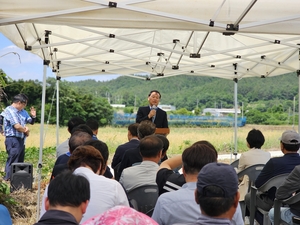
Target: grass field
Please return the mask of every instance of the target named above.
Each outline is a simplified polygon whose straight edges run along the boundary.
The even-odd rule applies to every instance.
[[[234,128],[204,128],[196,127],[192,128],[174,127],[170,127],[170,133],[167,137],[170,142],[170,146],[168,152],[169,155],[180,154],[188,146],[199,140],[206,140],[212,143],[216,148],[220,154],[229,153],[234,150]],[[263,148],[267,150],[274,150],[279,149],[279,143],[278,139],[281,135],[282,132],[288,129],[292,129],[292,126],[275,126],[253,125],[246,125],[246,126],[238,128],[237,135],[237,140],[238,152],[242,152],[247,150],[246,142],[245,140],[248,132],[253,128],[260,129],[263,133],[266,140]],[[117,146],[123,143],[127,142],[127,127],[121,128],[105,127],[103,128],[99,128],[98,138],[103,141],[108,145],[110,153],[110,158],[112,158]],[[40,125],[38,124],[32,125],[34,126],[29,125],[31,131],[29,136],[26,141],[26,148],[35,147],[40,148]],[[45,125],[44,130],[44,143],[43,147],[56,147],[56,127],[53,125]],[[59,144],[69,137],[66,126],[59,128]],[[5,151],[4,142],[5,137],[1,136],[0,139],[0,150]]]
[[[199,140],[206,140],[212,143],[216,148],[220,154],[229,153],[234,150],[234,128],[201,128],[197,127],[191,128],[182,128],[170,127],[170,134],[167,136],[170,142],[170,146],[167,154],[170,157],[175,154],[181,154],[184,149]],[[35,181],[33,185],[33,190],[29,192],[24,190],[19,193],[13,193],[14,198],[19,203],[18,205],[21,209],[23,215],[14,215],[14,224],[33,224],[36,220],[37,185],[37,170],[36,170],[39,157],[40,135],[40,124],[29,125],[31,132],[26,141],[26,151],[25,162],[29,162],[33,164],[34,168],[34,175]],[[279,138],[284,130],[293,128],[290,126],[272,126],[250,125],[245,125],[247,126],[238,128],[237,136],[238,138],[238,152],[242,152],[247,150],[246,142],[245,140],[248,132],[254,128],[261,130],[265,137],[266,141],[263,147],[266,150],[279,150]],[[56,157],[55,147],[56,145],[56,127],[52,125],[45,125],[43,137],[44,140],[43,151],[42,187],[45,187],[48,182]],[[127,142],[127,128],[118,128],[107,127],[99,129],[98,138],[107,143],[110,153],[110,161],[118,145]],[[0,141],[0,170],[3,171],[3,169],[7,155],[5,151],[4,142],[5,137],[1,136]],[[59,142],[66,140],[69,136],[66,126],[59,129]]]
[[[234,128],[204,128],[196,127],[192,128],[174,127],[170,127],[170,133],[167,137],[170,142],[170,154],[174,154],[181,153],[185,147],[199,140],[207,140],[214,144],[220,153],[229,152],[231,147],[233,146],[234,138]],[[264,147],[266,149],[271,149],[278,148],[278,139],[283,131],[287,129],[292,129],[292,126],[275,126],[253,125],[248,125],[238,128],[237,136],[238,138],[238,150],[243,151],[248,150],[245,141],[247,134],[252,128],[260,129],[264,134],[266,141]],[[99,128],[98,138],[108,144],[111,155],[114,152],[117,146],[127,141],[127,127],[121,128],[105,127],[103,128]],[[32,125],[34,126],[29,125],[31,130],[30,135],[26,141],[26,147],[40,147],[40,125],[38,124]],[[44,134],[44,147],[52,147],[56,146],[56,127],[52,125],[45,125]],[[59,130],[59,142],[62,142],[68,138],[69,134],[66,127],[61,127]],[[1,149],[5,148],[3,143],[4,137],[1,137]]]

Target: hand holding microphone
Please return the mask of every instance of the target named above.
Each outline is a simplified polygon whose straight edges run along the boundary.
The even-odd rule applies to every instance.
[[[154,104],[151,108],[150,113],[148,115],[149,118],[155,117],[156,115],[157,106],[155,105]]]

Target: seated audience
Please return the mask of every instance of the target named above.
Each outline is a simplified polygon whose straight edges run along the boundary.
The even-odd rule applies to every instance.
[[[68,164],[69,168],[73,171],[74,174],[79,174],[85,176],[88,180],[90,184],[91,198],[85,214],[80,222],[82,223],[88,219],[105,211],[115,206],[120,205],[129,206],[128,200],[124,190],[122,186],[116,181],[112,179],[108,179],[101,175],[104,173],[106,165],[105,166],[104,160],[100,152],[92,146],[87,145],[77,147],[71,155]],[[45,208],[42,205],[42,210],[41,215],[43,215]],[[47,197],[44,193],[44,198]]]
[[[195,224],[195,225],[218,224],[227,225],[234,224],[232,221],[234,215],[236,211],[239,206],[239,202],[238,181],[236,173],[234,169],[231,165],[220,163],[209,163],[202,168],[198,175],[197,183],[197,187],[195,191],[195,198],[196,202],[200,205],[201,212]]]
[[[156,185],[155,178],[156,180],[156,174],[159,167],[158,162],[160,161],[163,147],[163,142],[159,138],[154,135],[151,135],[141,139],[139,147],[141,156],[143,160],[141,164],[124,169],[122,173],[119,181],[123,186],[127,192],[138,187],[145,185]]]
[[[217,161],[217,153],[215,149],[210,147],[206,142],[197,142],[183,151],[182,156],[182,167],[183,175],[185,179],[186,183],[177,191],[173,191],[160,195],[158,199],[153,212],[152,217],[158,224],[162,225],[166,225],[178,223],[194,223],[199,216],[199,207],[195,201],[195,193],[197,178],[198,173],[206,164]],[[239,206],[233,218],[233,219],[236,224],[243,224],[243,220],[240,207]]]
[[[89,119],[86,121],[86,125],[91,128],[93,134],[92,139],[97,140],[98,140],[97,136],[99,127],[99,122],[97,120],[93,119]]]
[[[108,178],[113,178],[113,176],[111,172],[109,167],[107,166],[107,162],[109,157],[109,153],[108,146],[103,142],[99,140],[90,140],[86,142],[82,145],[89,145],[95,147],[95,149],[99,150],[104,160],[104,162],[106,166],[105,171],[103,175],[104,176]]]
[[[78,146],[82,145],[86,142],[92,139],[91,135],[85,132],[79,131],[77,131],[72,134],[69,140],[69,150],[68,154],[64,154],[58,157],[55,164],[53,169],[52,172],[50,180],[51,180],[61,172],[64,170],[68,169],[68,167],[67,163],[72,153]]]
[[[297,151],[299,150],[300,142],[300,137],[298,133],[292,130],[284,131],[280,140],[280,146],[282,153],[283,151],[284,156],[271,158],[265,165],[263,169],[257,178],[254,185],[258,188],[260,187],[270,179],[276,176],[281,174],[290,173],[296,166],[300,164],[300,157]],[[264,210],[265,211],[269,211],[272,207],[274,202],[276,190],[275,186],[266,192],[257,192],[256,199],[256,207]],[[255,218],[259,224],[263,224],[263,215],[256,209]],[[245,202],[249,211],[250,208],[250,192],[245,197]]]
[[[157,138],[158,137],[163,143],[163,147],[162,154],[161,158],[159,162],[159,165],[164,161],[168,159],[167,155],[167,151],[169,147],[169,141],[165,135],[159,134],[155,134]]]
[[[81,124],[74,128],[71,132],[71,137],[74,133],[83,132],[89,134],[90,138],[88,139],[91,139],[93,134],[92,135],[92,130],[86,125],[85,124]],[[70,148],[75,149],[78,145],[74,148],[74,146],[70,146],[70,138],[69,140],[69,151],[66,153],[58,157],[55,163],[55,165],[67,163],[72,150]],[[87,136],[85,135],[83,135],[84,134],[80,133],[80,135],[82,138]],[[79,138],[78,140],[80,142],[81,142]]]
[[[300,165],[299,165],[294,168],[294,169],[289,175],[283,184],[277,189],[275,197],[280,200],[283,200],[288,198],[299,192],[300,188]],[[280,216],[282,220],[289,224],[293,225],[292,217],[295,216],[300,217],[300,201],[295,203],[288,206],[281,207],[280,212]],[[274,208],[272,208],[269,212],[269,217],[273,225],[274,223]]]
[[[85,121],[82,119],[78,117],[73,117],[68,121],[67,128],[68,131],[71,135],[71,131],[77,126],[81,124],[85,124]],[[69,152],[69,137],[67,140],[63,142],[59,145],[57,146],[56,151],[56,156],[57,158],[61,155],[65,154]]]
[[[101,214],[94,217],[93,217],[81,225],[110,225],[114,224],[125,225],[157,225],[157,223],[152,219],[146,215],[140,212],[139,212],[132,208],[124,206],[116,206],[111,209],[108,210]]]
[[[172,191],[180,189],[186,182],[183,174],[178,174],[180,173],[176,172],[177,168],[181,167],[182,165],[182,155],[178,155],[164,161],[160,164],[159,170],[157,174],[156,181],[157,184],[159,189],[159,195],[163,193]],[[217,159],[217,152],[215,148],[212,144],[207,141],[199,141],[193,144],[204,144],[213,149],[214,149]]]
[[[4,205],[0,204],[0,225],[12,225],[12,220],[10,214],[8,210]]]
[[[142,162],[142,157],[140,154],[139,147],[135,147],[137,148],[134,148],[126,150],[124,154],[118,170],[117,175],[116,177],[120,177],[124,169],[128,167],[131,167],[133,164]],[[155,133],[156,128],[155,124],[148,120],[145,120],[140,123],[137,130],[138,132],[138,136],[140,140],[145,137],[151,135]]]
[[[83,176],[73,174],[69,171],[65,171],[52,180],[49,185],[47,191],[48,192],[44,202],[46,211],[35,225],[62,224],[68,225],[75,224],[79,224],[86,210],[91,196],[90,191],[90,185],[88,180]]]
[[[112,168],[115,169],[116,167],[121,161],[126,150],[130,149],[134,149],[138,147],[139,143],[139,141],[137,133],[138,123],[133,123],[128,126],[128,130],[127,134],[128,142],[117,147],[111,164]],[[115,170],[115,176],[116,180],[119,180],[119,177],[116,177],[117,173],[117,170]]]
[[[252,129],[248,134],[246,139],[247,143],[247,145],[250,149],[250,150],[241,154],[239,161],[238,169],[237,172],[239,172],[250,166],[257,164],[265,164],[271,158],[271,154],[261,149],[265,141],[265,139],[261,131],[260,130]],[[244,201],[244,196],[248,193],[249,181],[249,177],[245,175],[243,179],[239,185],[240,201]]]

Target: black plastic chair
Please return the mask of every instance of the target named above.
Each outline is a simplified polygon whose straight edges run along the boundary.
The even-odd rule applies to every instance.
[[[278,225],[282,224],[287,225],[289,224],[282,220],[281,221],[280,206],[281,208],[282,204],[289,205],[296,203],[300,201],[300,193],[297,193],[297,194],[286,199],[282,200],[275,199],[274,204],[274,225]],[[294,216],[293,219],[293,223],[296,224],[300,224],[300,218],[296,216]]]
[[[256,186],[251,186],[251,190],[250,191],[251,195],[250,206],[250,225],[254,225],[254,221],[255,213],[256,209],[260,211],[263,215],[263,224],[266,225],[270,225],[271,223],[268,216],[268,212],[256,207],[256,195],[257,191],[264,192],[268,191],[270,188],[274,187],[278,188],[285,180],[289,174],[281,174],[270,179],[264,184],[259,188],[254,187]]]
[[[149,216],[151,216],[156,203],[158,198],[158,189],[157,185],[143,185],[145,186],[141,186],[129,191],[128,194],[128,198],[132,206],[138,211],[146,214]]]
[[[238,168],[239,163],[239,159],[238,159],[234,161],[229,165],[231,165],[235,168]]]
[[[245,176],[246,174],[249,178],[249,182],[248,191],[249,192],[252,185],[254,185],[254,183],[256,179],[264,167],[265,164],[257,164],[250,166],[239,172],[238,173],[238,178],[241,178]],[[240,205],[242,213],[243,218],[243,220],[245,216],[246,206],[244,201],[240,201]]]

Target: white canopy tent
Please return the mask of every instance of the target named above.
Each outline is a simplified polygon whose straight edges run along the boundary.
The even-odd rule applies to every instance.
[[[242,1],[234,0],[190,0],[186,1],[172,0],[117,0],[113,1],[93,0],[21,0],[0,0],[0,32],[18,46],[38,55],[44,60],[43,93],[42,100],[41,137],[39,166],[42,166],[43,129],[45,96],[46,72],[46,67],[50,66],[57,77],[62,77],[109,74],[118,74],[143,79],[157,79],[179,75],[209,76],[234,80],[234,96],[235,106],[237,110],[237,84],[240,79],[248,77],[260,77],[264,78],[297,71],[299,76],[300,12],[299,1],[295,0],[246,0]],[[235,126],[235,154],[237,150],[237,130]]]
[[[26,49],[48,61],[49,65],[58,76],[62,77],[107,74],[118,74],[137,77],[138,74],[148,74],[151,79],[156,79],[162,76],[166,77],[184,74],[200,76],[211,76],[229,79],[248,77],[273,76],[295,71],[299,69],[298,55],[299,45],[300,15],[299,2],[295,0],[252,1],[222,0],[191,0],[187,1],[165,0],[121,0],[113,2],[98,0],[69,0],[61,1],[25,0],[21,2],[17,0],[0,0],[1,7],[0,18],[0,31],[18,46]]]

